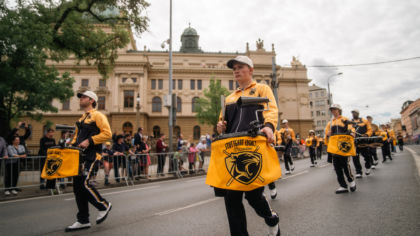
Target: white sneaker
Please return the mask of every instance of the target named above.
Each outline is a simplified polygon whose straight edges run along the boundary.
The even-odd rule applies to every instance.
[[[277,195],[277,191],[275,187],[274,189],[270,190],[271,199],[275,199]]]
[[[100,224],[101,223],[106,219],[108,214],[112,208],[112,205],[109,201],[108,206],[108,208],[107,209],[103,211],[99,211],[99,212],[98,216],[96,220],[96,224]]]
[[[311,164],[310,167],[315,167],[315,165],[313,164]]]
[[[11,192],[13,195],[17,195],[19,193],[17,191],[13,189],[12,191],[11,189]]]
[[[372,164],[371,169],[376,169],[376,167],[377,166],[373,165]]]
[[[366,169],[366,175],[370,175],[371,169],[369,168],[370,169]]]
[[[88,223],[83,224],[77,221],[76,221],[73,225],[69,226],[65,229],[65,232],[69,232],[78,230],[87,229],[91,227],[91,225],[92,224]]]
[[[290,171],[286,171],[285,173],[286,175],[292,173]]]
[[[278,223],[277,225],[272,227],[270,225],[268,231],[269,231],[268,234],[268,236],[280,236],[280,228]]]
[[[295,168],[294,165],[291,165],[290,169],[292,170],[290,171],[294,171]]]
[[[356,176],[354,177],[358,178],[362,178],[362,175],[360,174],[356,174]]]
[[[347,188],[341,187],[339,187],[336,191],[335,193],[338,194],[344,193],[348,193],[349,192]]]
[[[4,192],[5,196],[10,196],[11,195],[10,191],[7,190]]]
[[[350,185],[350,191],[352,192],[356,191],[356,183],[353,179],[352,183],[351,181],[349,185]]]

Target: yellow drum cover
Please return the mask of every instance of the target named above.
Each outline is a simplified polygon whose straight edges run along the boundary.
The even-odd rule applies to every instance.
[[[267,143],[266,137],[262,136],[250,137],[249,135],[215,140],[211,146],[211,156],[206,180],[206,184],[214,187],[231,190],[246,191],[250,191],[268,184],[280,178],[281,176],[281,170],[276,151],[272,146]]]
[[[354,143],[354,137],[350,135],[336,135],[329,137],[327,152],[338,155],[343,156],[356,156],[356,151]]]
[[[47,157],[42,171],[41,177],[45,179],[52,179],[68,177],[77,176],[79,173],[79,166],[80,150],[71,148],[62,148],[56,147],[58,148],[52,148],[48,149],[47,153]]]

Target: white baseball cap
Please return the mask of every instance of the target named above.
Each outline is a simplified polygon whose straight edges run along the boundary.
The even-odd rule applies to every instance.
[[[315,131],[313,130],[309,130],[309,133],[314,133],[315,135]]]
[[[357,109],[355,109],[350,112],[354,113],[353,112],[360,114],[359,110]]]
[[[329,109],[335,109],[342,110],[341,106],[338,104],[332,104]]]
[[[241,55],[233,59],[230,59],[227,63],[228,68],[232,69],[235,62],[239,62],[240,63],[245,64],[252,68],[254,67],[253,64],[252,60],[249,57]]]
[[[82,97],[80,96],[84,96],[83,95],[88,97],[92,99],[96,102],[98,101],[98,98],[96,94],[92,91],[86,90],[88,91],[86,91],[82,93],[77,93],[77,97],[80,98]]]
[[[283,124],[288,123],[288,120],[284,119],[282,122]]]

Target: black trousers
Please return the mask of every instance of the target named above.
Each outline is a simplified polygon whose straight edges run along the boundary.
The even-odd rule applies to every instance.
[[[239,191],[227,190],[224,197],[231,235],[234,236],[248,236],[245,210],[244,206],[242,202],[244,194],[249,203],[254,209],[259,216],[264,218],[267,225],[274,226],[278,224],[279,220],[278,216],[273,216],[272,211],[268,202],[263,194],[264,190],[264,186],[251,191]]]
[[[344,175],[347,177],[348,182],[350,182],[354,181],[354,178],[351,171],[349,163],[349,157],[332,154],[333,163],[334,167],[337,177],[338,182],[341,187],[347,188],[347,184],[345,180]]]
[[[163,173],[166,160],[166,154],[159,154],[158,157],[158,162],[157,173]]]
[[[309,147],[309,152],[312,165],[313,164],[315,164],[316,160],[316,148],[312,147]]]
[[[276,188],[275,181],[269,184],[268,185],[269,189],[272,190]]]
[[[19,165],[19,160],[13,163],[8,163],[6,159],[5,168],[5,176],[4,181],[5,189],[8,190],[16,190],[16,188],[18,180],[20,170]]]
[[[316,152],[317,150],[316,155],[317,153],[317,159],[321,160],[322,154],[322,145],[318,146],[320,147],[317,147]]]
[[[360,162],[360,155],[362,155],[365,161],[365,167],[366,169],[370,169],[373,163],[372,156],[370,152],[368,147],[356,147],[356,156],[353,156],[353,161],[356,171],[357,174],[362,174],[362,166]]]
[[[291,154],[291,147],[286,147],[285,154],[284,152],[284,157],[285,169],[288,171],[290,171],[290,167],[289,164],[292,165],[293,165],[293,161],[290,152]]]
[[[382,150],[383,161],[387,161],[386,160],[387,155],[390,159],[391,160],[392,160],[390,148],[390,143],[388,141],[384,141],[383,143]]]
[[[399,144],[399,150],[402,151],[403,151],[403,144]]]
[[[98,165],[98,161],[97,160],[93,161],[84,161],[84,167],[82,175],[73,177],[73,187],[76,201],[78,209],[77,217],[77,221],[83,224],[89,222],[89,208],[88,203],[90,203],[96,208],[100,211],[106,210],[109,203],[104,199],[101,196],[98,192],[89,182],[90,179],[93,175],[93,171],[96,165]]]
[[[374,161],[378,161],[377,152],[376,147],[369,147],[369,150],[372,157]]]

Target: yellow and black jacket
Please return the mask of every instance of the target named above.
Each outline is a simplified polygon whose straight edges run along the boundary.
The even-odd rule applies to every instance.
[[[274,96],[270,87],[264,84],[260,84],[253,81],[247,88],[243,89],[238,88],[238,89],[227,97],[225,99],[226,108],[225,113],[225,120],[227,124],[225,133],[233,133],[237,132],[246,131],[250,128],[249,124],[256,119],[255,114],[256,109],[263,109],[265,105],[252,105],[239,107],[236,102],[241,96],[256,97],[266,97],[270,100],[268,104],[268,111],[264,111],[261,116],[259,112],[259,120],[261,120],[265,126],[267,126],[273,129],[273,133],[276,128],[278,117],[278,110]],[[222,115],[221,113],[218,120],[222,120]]]
[[[281,129],[275,132],[276,142],[277,145],[291,145],[294,141],[296,144],[296,137],[293,129],[291,128],[281,128]],[[288,137],[286,136],[290,136],[290,138]],[[287,139],[287,144],[286,142]]]
[[[351,120],[357,124],[353,124],[354,129],[355,127],[356,137],[360,137],[364,135],[371,136],[372,136],[372,129],[371,125],[367,120],[362,118],[357,118],[359,119],[353,119]]]
[[[87,139],[89,140],[89,146],[85,149],[84,153],[86,154],[86,160],[91,160],[95,159],[97,153],[102,153],[102,144],[111,139],[112,134],[111,133],[110,126],[106,117],[95,109],[93,109],[83,115],[76,124],[76,132],[71,144],[74,146],[76,146],[82,142]]]
[[[349,134],[353,132],[354,134],[355,130],[349,121],[348,118],[345,117],[340,115],[338,118],[333,118],[332,121],[328,122],[328,123],[325,129],[325,133],[327,136],[330,131],[331,131],[331,136],[343,134]],[[328,139],[328,138],[329,137],[325,138]]]
[[[306,140],[305,142],[307,147],[314,148],[318,147],[319,145],[317,138],[314,136],[309,136]]]
[[[389,138],[389,134],[387,130],[380,129],[378,133],[380,134],[378,135],[383,137],[382,138],[383,142],[387,142],[390,137]]]

